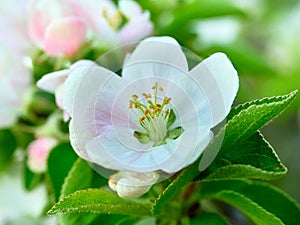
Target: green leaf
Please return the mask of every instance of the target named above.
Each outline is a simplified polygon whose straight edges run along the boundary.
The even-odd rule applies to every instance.
[[[45,177],[41,174],[39,174],[33,173],[25,164],[24,167],[24,182],[26,190],[30,190],[29,191],[35,188],[41,182],[43,177]],[[26,164],[26,163],[27,162],[23,163]]]
[[[61,199],[70,194],[78,190],[81,190],[90,186],[91,185],[92,175],[93,174],[91,168],[86,161],[80,158],[78,158],[73,165],[73,166],[69,172],[67,177],[66,177],[63,185],[61,191],[60,199]]]
[[[88,225],[92,223],[95,219],[97,216],[97,214],[93,213],[83,212],[79,212],[81,213],[73,213],[63,214],[59,214],[57,218],[58,218],[58,224],[61,225],[79,225],[77,224],[84,225]]]
[[[93,173],[90,166],[89,166],[87,162],[80,158],[78,158],[73,165],[73,166],[69,172],[67,177],[66,177],[63,185],[61,191],[60,199],[61,199],[70,194],[78,190],[81,190],[90,187]],[[88,224],[94,220],[97,216],[96,214],[90,213],[72,213],[68,214],[64,214],[58,215],[58,220],[60,224],[72,225],[76,225],[79,224],[84,225]]]
[[[64,180],[76,159],[78,158],[76,154],[69,143],[64,143],[55,147],[51,152],[48,158],[47,163],[48,168],[47,173],[50,183],[54,195],[55,201],[58,201],[63,183],[64,183]]]
[[[260,127],[264,125],[270,120],[276,116],[290,104],[294,99],[297,92],[295,91],[287,95],[278,97],[266,98],[248,103],[233,109],[229,116],[227,124],[220,131],[215,137],[206,149],[205,151],[213,151],[223,140],[222,148],[219,153],[219,157],[230,153],[230,150],[235,148],[233,145],[237,145],[235,150],[241,151],[238,145],[244,142],[257,131]],[[178,174],[165,190],[161,193],[154,203],[152,211],[155,214],[160,214],[164,207],[172,198],[176,193],[180,189],[194,179],[199,173],[199,163],[202,161],[200,157],[196,162],[181,171]],[[253,168],[253,164],[244,168],[244,174],[254,171],[245,171]],[[279,165],[278,175],[281,176],[285,169]],[[222,165],[219,160],[218,165],[219,167],[228,166],[228,162]],[[270,179],[277,174],[267,173]],[[257,175],[252,176],[263,177],[262,172]],[[274,154],[273,150],[269,149],[269,153]],[[238,168],[236,167],[232,167],[231,170]],[[262,146],[267,144],[261,142]],[[236,160],[232,162],[239,164]],[[237,133],[235,129],[239,130]],[[277,158],[275,154],[273,157]],[[218,177],[216,173],[215,178]],[[260,169],[259,165],[257,169]],[[258,170],[255,170],[257,174]],[[276,166],[274,167],[276,171]],[[215,171],[217,168],[214,168]]]
[[[4,169],[5,167],[11,160],[14,152],[17,147],[17,141],[13,134],[8,130],[0,130],[0,170]]]
[[[199,171],[198,168],[199,160],[197,160],[197,162],[184,169],[180,172],[178,173],[174,179],[167,187],[159,196],[155,201],[152,208],[152,212],[155,216],[156,215],[160,214],[166,204],[169,202],[179,189],[183,188],[186,185],[192,180],[196,177]]]
[[[134,224],[134,223],[137,219],[134,217],[129,216],[125,215],[111,214],[97,214],[97,219],[90,224],[93,225],[97,225],[101,224],[110,225],[130,225]]]
[[[203,213],[198,216],[190,221],[190,225],[206,224],[209,225],[230,225],[221,215],[214,213]]]
[[[229,114],[228,121],[224,128],[225,134],[222,145],[222,149],[228,149],[232,146],[237,143],[241,143],[247,139],[258,130],[286,109],[296,97],[297,91],[294,91],[286,95],[266,98],[241,105],[236,108]]]
[[[257,160],[253,160],[253,154],[257,154],[252,152],[251,161],[246,158],[242,159],[241,156],[237,161],[238,152],[252,150],[245,145],[249,144],[257,150],[261,152],[262,151],[260,146],[255,145],[255,142],[259,140],[259,138],[254,138],[254,141],[250,138],[256,131],[282,112],[295,98],[297,91],[294,91],[289,94],[282,96],[261,99],[241,105],[231,110],[228,116],[228,122],[219,132],[211,143],[206,149],[203,156],[216,152],[218,155],[212,167],[216,167],[216,163],[219,167],[231,165],[229,163],[240,164],[244,164],[264,169],[262,163]],[[272,167],[274,172],[285,172],[282,170],[278,170],[278,166],[280,168],[284,165],[280,165],[277,163],[273,163],[272,165],[268,164],[267,167]],[[266,149],[271,148],[265,141],[260,140],[262,147]],[[203,171],[203,165],[206,161],[204,160],[200,162],[199,170]],[[277,157],[273,150],[268,150],[271,156],[277,158]],[[249,143],[244,144],[249,137],[250,139]],[[219,152],[217,152],[221,144],[223,144]],[[261,156],[259,160],[263,160]],[[283,175],[278,173],[275,175]],[[226,156],[225,159],[221,157]],[[262,161],[266,161],[266,157],[265,159]],[[227,163],[226,160],[230,160]],[[249,170],[248,166],[247,170]]]
[[[124,199],[119,197],[115,194],[101,189],[89,189],[85,190],[78,191],[62,199],[56,204],[53,207],[47,214],[51,215],[59,213],[74,212],[83,212],[106,213],[112,214],[133,215],[151,215],[150,206],[147,204],[138,203],[133,201]]]
[[[200,190],[201,198],[211,198],[223,201],[237,208],[241,211],[256,223],[262,225],[275,225],[279,224],[292,225],[297,224],[300,220],[300,210],[299,205],[286,194],[277,188],[265,183],[242,180],[229,180],[225,181],[220,181],[204,182]]]
[[[212,165],[204,172],[202,176],[205,176],[205,174],[210,174],[203,180],[229,179],[234,178],[248,178],[261,179],[268,180],[278,178],[286,174],[287,170],[285,166],[281,163],[276,153],[266,140],[263,137],[259,132],[257,132],[245,141],[243,143],[232,146],[228,151],[220,153]]]

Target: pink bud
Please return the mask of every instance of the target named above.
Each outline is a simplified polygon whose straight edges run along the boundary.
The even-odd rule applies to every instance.
[[[86,33],[86,28],[85,24],[81,19],[74,17],[70,17],[58,20],[57,20],[52,23],[47,27],[44,38],[44,49],[47,54],[56,56],[61,55],[70,55],[68,56],[74,55],[84,41]]]
[[[48,138],[40,137],[38,138],[32,142],[30,144],[28,148],[28,160],[27,162],[29,169],[36,173],[41,173],[46,171],[46,162],[51,149],[57,144],[57,140],[52,138]]]

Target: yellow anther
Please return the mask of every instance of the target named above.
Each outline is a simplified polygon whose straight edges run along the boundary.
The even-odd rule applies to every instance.
[[[139,118],[139,121],[140,123],[145,120],[145,117],[143,116]]]
[[[132,98],[135,100],[139,98],[138,95],[134,94],[133,93]]]
[[[166,103],[164,104],[169,104],[171,100],[171,98],[165,97],[164,102]]]
[[[144,98],[148,98],[148,95],[146,93],[142,93],[142,95]]]
[[[156,106],[159,110],[162,106],[161,104],[156,104]]]
[[[160,87],[159,89],[162,93],[164,91],[163,87]]]
[[[150,112],[149,109],[146,109],[144,113],[144,115],[150,114],[148,113]]]
[[[170,112],[170,110],[168,108],[165,112],[165,115],[168,116]]]
[[[154,86],[152,88],[153,90],[157,89],[158,85],[158,82],[155,82]]]

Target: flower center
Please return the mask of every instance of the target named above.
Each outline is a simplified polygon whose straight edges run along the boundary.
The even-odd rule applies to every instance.
[[[153,93],[142,93],[143,98],[140,101],[138,95],[134,94],[129,102],[129,109],[132,109],[136,115],[140,124],[144,129],[145,133],[135,131],[134,135],[141,143],[145,143],[154,142],[153,146],[157,146],[163,144],[168,135],[168,122],[172,111],[169,107],[170,100],[172,99],[164,95],[164,89],[158,85],[157,81],[152,88]],[[158,98],[158,94],[163,94],[162,98]]]
[[[117,28],[122,18],[122,15],[120,11],[116,11],[113,15],[109,16],[108,13],[108,11],[106,7],[105,6],[102,10],[102,15],[107,21],[110,27],[114,29]]]

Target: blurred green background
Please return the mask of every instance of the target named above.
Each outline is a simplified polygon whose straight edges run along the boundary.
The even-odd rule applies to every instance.
[[[240,88],[235,104],[269,96],[285,94],[300,87],[300,1],[294,0],[200,0],[139,0],[138,2],[146,9],[151,10],[151,18],[155,25],[155,35],[169,35],[175,37],[181,45],[193,51],[204,59],[214,52],[225,52],[231,60],[239,73],[240,81]],[[300,169],[299,165],[300,159],[300,115],[299,111],[300,99],[299,95],[293,105],[275,120],[266,126],[262,131],[289,170],[286,177],[274,182],[293,197],[300,203]]]

